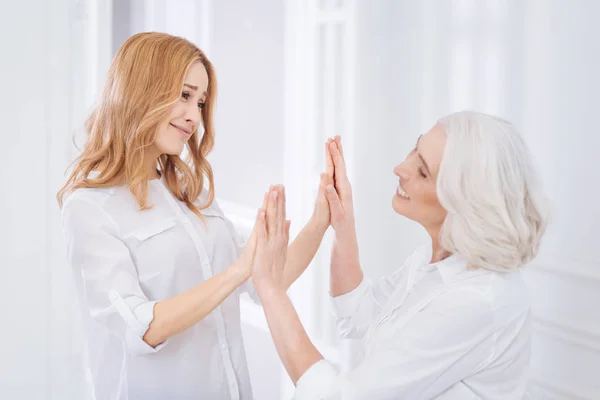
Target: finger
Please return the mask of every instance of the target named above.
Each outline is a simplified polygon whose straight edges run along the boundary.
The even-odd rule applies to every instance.
[[[268,204],[266,212],[267,228],[267,232],[269,236],[276,234],[277,222],[277,200],[278,194],[277,190],[273,190],[269,195]]]
[[[258,210],[255,225],[254,232],[255,230],[256,234],[257,241],[262,241],[266,240],[267,236],[267,230],[265,218],[265,210],[261,208],[261,209]]]
[[[318,199],[326,197],[325,196],[325,189],[328,184],[332,184],[332,182],[328,182],[328,179],[325,173],[321,173],[320,175],[320,179],[317,196]]]
[[[330,147],[331,139],[328,139],[325,146],[325,159],[326,165],[325,172],[329,177],[333,178],[334,174],[334,165],[332,157],[330,150]]]
[[[341,138],[338,134],[335,138],[335,140],[337,144],[339,150],[343,160],[345,161],[344,153],[343,148],[341,141]]]
[[[285,186],[282,185],[282,191],[281,196],[282,194],[283,210],[283,214],[282,219],[285,220],[286,220],[287,216],[285,215],[287,214],[286,209],[286,195]]]
[[[285,229],[284,231],[286,240],[286,244],[289,243],[289,234],[291,223],[291,221],[290,220],[286,220],[285,223]]]
[[[262,209],[266,210],[267,208],[268,202],[268,198],[270,191],[264,194],[263,200]]]
[[[325,173],[321,173],[320,176],[320,181],[319,185],[323,187],[324,188],[329,184],[333,184],[334,182],[333,177],[329,176]]]
[[[336,142],[334,140],[330,146],[331,151],[334,164],[335,173],[334,174],[335,181],[337,186],[342,182],[347,179],[346,170],[346,166],[338,147]]]
[[[277,220],[276,218],[277,224],[277,233],[280,234],[283,232],[285,219],[284,212],[283,189],[283,188],[280,184],[277,188],[278,193],[277,204]]]
[[[341,138],[339,135],[335,137],[337,138],[336,139],[337,145],[343,160],[345,161],[345,157],[343,147],[341,140]]]
[[[329,203],[332,219],[339,218],[343,216],[344,210],[342,204],[338,195],[333,185],[328,185],[325,191],[327,199]]]

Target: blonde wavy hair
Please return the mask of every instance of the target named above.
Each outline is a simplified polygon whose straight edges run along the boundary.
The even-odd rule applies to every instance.
[[[142,210],[147,209],[148,185],[145,158],[155,140],[158,127],[168,122],[172,108],[179,100],[187,71],[194,62],[201,62],[206,69],[209,80],[205,105],[202,111],[204,133],[199,143],[198,134],[193,134],[187,142],[188,156],[185,160],[176,155],[161,155],[158,160],[158,167],[170,191],[201,218],[200,210],[209,206],[214,199],[214,183],[213,172],[207,157],[214,145],[213,113],[216,94],[216,79],[212,64],[200,49],[185,39],[163,33],[145,32],[130,37],[119,50],[111,66],[98,104],[87,120],[85,126],[87,137],[83,150],[71,165],[72,170],[66,182],[56,196],[61,208],[65,198],[78,188],[102,188],[126,184]],[[199,206],[194,205],[204,187],[206,177],[209,185],[207,202]],[[89,177],[91,171],[97,171],[97,176]]]

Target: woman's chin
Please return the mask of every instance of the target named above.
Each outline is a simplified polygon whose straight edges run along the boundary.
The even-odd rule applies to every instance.
[[[392,201],[392,207],[395,212],[406,217],[408,217],[407,213],[408,211],[408,205],[409,199],[403,198],[398,195],[399,194],[394,194]]]
[[[182,154],[184,147],[185,146],[174,146],[165,150],[164,154],[165,154],[173,156],[179,156]]]

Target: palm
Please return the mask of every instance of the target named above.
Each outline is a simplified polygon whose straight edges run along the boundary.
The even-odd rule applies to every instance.
[[[334,141],[329,140],[327,145],[328,155],[328,161],[332,164],[334,187],[332,191],[326,191],[331,214],[331,224],[336,231],[353,228],[354,224],[353,203],[351,185],[347,176],[346,166],[340,137],[338,135]]]
[[[257,240],[256,251],[252,268],[252,274],[256,288],[275,288],[280,289],[285,288],[283,269],[285,265],[287,256],[287,250],[289,239],[289,227],[290,222],[286,220],[285,203],[285,192],[282,186],[270,191],[265,197],[263,207],[259,212],[256,223],[255,228]]]

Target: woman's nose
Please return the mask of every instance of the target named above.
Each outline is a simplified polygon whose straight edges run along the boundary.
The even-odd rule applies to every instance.
[[[407,178],[406,173],[406,168],[403,161],[403,163],[398,164],[393,170],[395,175],[404,179],[406,179]]]
[[[195,104],[193,107],[189,107],[187,108],[185,117],[186,121],[187,122],[191,123],[194,127],[198,126],[199,123],[201,118],[201,113],[197,106]]]

